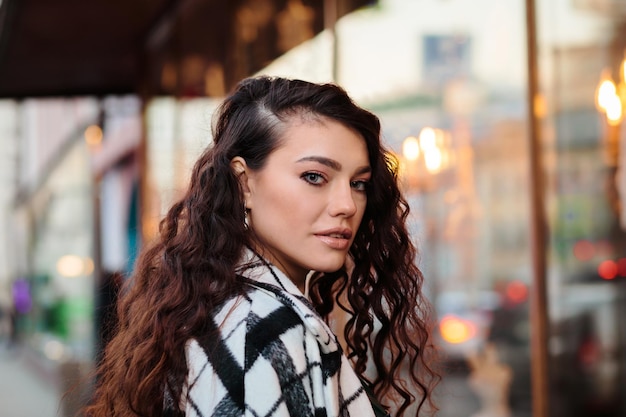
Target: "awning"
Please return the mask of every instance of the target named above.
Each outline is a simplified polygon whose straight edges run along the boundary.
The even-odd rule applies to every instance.
[[[337,9],[337,17],[372,1],[362,0],[74,0],[3,0],[0,6],[0,98],[121,94],[135,93],[142,94],[207,95],[231,87],[236,80],[256,72],[284,52],[285,36],[314,36],[324,28],[324,5]],[[291,34],[278,33],[278,16],[286,17]],[[216,82],[224,88],[206,85]]]

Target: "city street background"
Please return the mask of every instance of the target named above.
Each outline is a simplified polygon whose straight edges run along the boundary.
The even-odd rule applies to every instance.
[[[0,345],[0,417],[54,417],[63,415],[61,411],[59,381],[53,370],[44,368],[37,360],[32,352],[25,351],[18,347],[9,348]]]

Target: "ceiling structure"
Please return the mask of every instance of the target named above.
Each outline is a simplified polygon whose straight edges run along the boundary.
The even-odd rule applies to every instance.
[[[218,95],[231,88],[236,81],[259,70],[288,49],[320,32],[333,19],[372,2],[364,0],[48,0],[3,0],[0,6],[0,97],[7,98],[123,94]]]

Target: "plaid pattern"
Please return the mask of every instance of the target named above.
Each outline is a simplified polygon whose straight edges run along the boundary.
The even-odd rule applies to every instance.
[[[374,417],[373,409],[360,381],[354,372],[332,332],[293,283],[278,270],[249,251],[238,273],[250,283],[250,290],[245,297],[232,298],[212,317],[210,330],[219,331],[220,338],[200,337],[188,342],[186,352],[189,369],[185,406],[186,417],[233,416],[251,416]]]

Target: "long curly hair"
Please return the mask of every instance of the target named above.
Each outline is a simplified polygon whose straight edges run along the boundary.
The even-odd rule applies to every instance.
[[[367,144],[372,172],[365,213],[349,253],[353,267],[319,275],[311,282],[310,292],[312,300],[320,314],[326,317],[337,307],[347,311],[350,317],[344,330],[348,356],[352,359],[356,373],[364,377],[369,363],[373,363],[377,375],[370,383],[379,398],[396,401],[399,416],[415,401],[419,408],[430,398],[437,376],[427,358],[430,350],[430,307],[422,292],[423,276],[415,264],[416,250],[410,239],[405,224],[409,209],[397,185],[396,163],[380,142],[380,122],[376,116],[355,104],[343,89],[333,84],[319,84],[281,78],[256,77],[243,80],[220,107],[214,127],[214,141],[200,157],[194,166],[188,190],[160,222],[159,238],[141,253],[132,276],[128,281],[118,303],[118,328],[97,368],[98,381],[93,401],[83,411],[91,417],[158,416],[163,414],[164,401],[182,405],[187,372],[185,345],[188,340],[206,332],[206,321],[214,309],[233,296],[242,295],[244,289],[233,271],[251,237],[244,224],[243,196],[238,179],[229,164],[234,157],[241,156],[251,169],[261,169],[272,151],[280,144],[280,132],[291,117],[308,114],[333,119],[359,132]]]

